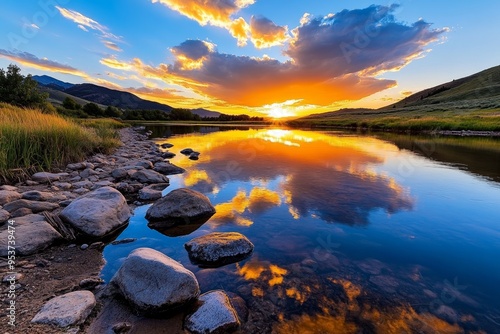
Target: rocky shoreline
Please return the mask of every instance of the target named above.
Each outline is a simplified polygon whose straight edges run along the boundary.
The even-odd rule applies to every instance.
[[[13,186],[7,185],[0,186],[0,242],[3,246],[0,251],[3,285],[3,304],[8,305],[14,300],[7,295],[15,291],[15,313],[3,307],[0,314],[6,318],[15,314],[16,327],[9,326],[5,321],[0,326],[5,332],[54,333],[124,333],[145,330],[144,324],[151,316],[168,315],[166,321],[171,333],[208,333],[236,331],[243,320],[244,306],[237,311],[232,304],[245,305],[239,296],[229,296],[223,291],[200,292],[195,276],[176,261],[152,249],[140,248],[131,253],[110,283],[106,285],[99,277],[103,264],[102,250],[109,242],[126,242],[114,238],[125,228],[135,206],[157,201],[148,212],[151,222],[164,228],[180,224],[189,224],[191,219],[208,219],[216,211],[205,196],[188,189],[179,189],[162,198],[162,191],[169,186],[168,175],[183,173],[183,169],[167,162],[176,154],[167,150],[173,146],[165,144],[160,147],[149,139],[143,128],[127,128],[119,131],[123,145],[110,155],[96,154],[85,161],[70,164],[63,170],[57,170],[50,173],[36,173],[28,180]],[[253,246],[244,236],[220,235],[204,245],[217,251],[226,263],[243,259],[238,239],[246,239],[245,257],[251,253]],[[190,159],[197,160],[200,153],[185,149],[180,152]],[[14,254],[6,246],[14,239],[15,261],[8,262],[7,257]]]

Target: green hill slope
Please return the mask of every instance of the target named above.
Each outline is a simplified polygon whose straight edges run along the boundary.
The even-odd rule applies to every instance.
[[[436,130],[471,130],[500,131],[500,65],[472,75],[417,92],[398,102],[379,109],[347,109],[312,115],[288,122],[293,126],[323,126],[393,130],[427,131]]]

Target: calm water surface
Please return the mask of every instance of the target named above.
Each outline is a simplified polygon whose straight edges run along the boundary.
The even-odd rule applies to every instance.
[[[179,154],[171,162],[188,170],[185,174],[170,177],[170,184],[165,193],[180,187],[195,189],[207,195],[216,208],[216,215],[193,231],[159,232],[148,228],[144,216],[149,205],[137,208],[129,226],[118,238],[138,238],[132,244],[105,247],[104,253],[107,263],[101,275],[108,281],[131,250],[140,247],[152,247],[179,261],[196,275],[203,292],[218,288],[239,294],[246,301],[255,331],[282,333],[467,333],[499,333],[500,326],[500,141],[486,139],[412,137],[384,134],[372,136],[329,131],[324,132],[260,128],[166,126],[152,128],[159,144],[169,142],[175,145],[170,151],[177,153],[188,146],[202,153],[198,162]],[[251,257],[238,263],[215,269],[203,269],[191,264],[182,244],[189,240],[213,231],[234,231],[243,233],[255,244],[255,250]]]

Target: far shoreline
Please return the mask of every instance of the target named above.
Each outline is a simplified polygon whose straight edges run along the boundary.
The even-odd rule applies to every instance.
[[[125,123],[135,126],[139,125],[148,126],[211,126],[234,127],[258,127],[262,128],[269,127],[275,127],[295,129],[321,130],[328,129],[355,132],[362,132],[363,134],[378,133],[388,133],[414,135],[442,136],[459,137],[490,137],[495,138],[500,137],[500,131],[460,129],[461,130],[418,129],[404,128],[373,128],[353,126],[328,125],[316,124],[308,124],[292,123],[295,121],[277,122],[261,122],[257,123],[247,122],[220,122],[166,121],[135,121],[122,121]]]

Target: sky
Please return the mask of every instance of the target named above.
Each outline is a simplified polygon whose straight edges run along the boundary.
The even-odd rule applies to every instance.
[[[119,0],[88,1],[80,0],[2,0],[0,15],[0,68],[5,68],[11,63],[20,66],[23,74],[48,75],[72,83],[92,83],[133,93],[142,98],[181,108],[204,108],[231,114],[268,115],[276,118],[298,116],[347,108],[376,108],[393,103],[417,91],[478,72],[500,64],[500,0],[461,1],[429,0],[370,1],[358,0]]]

